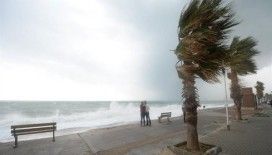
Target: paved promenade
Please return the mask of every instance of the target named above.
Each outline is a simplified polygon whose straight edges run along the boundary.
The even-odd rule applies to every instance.
[[[56,142],[52,142],[51,138],[40,139],[27,141],[19,141],[19,147],[15,149],[12,148],[13,143],[8,143],[0,144],[0,154],[7,155],[48,155],[46,154],[55,155],[84,155],[90,154],[107,155],[122,154],[137,155],[135,154],[147,155],[158,154],[162,149],[168,145],[172,145],[185,140],[186,138],[186,126],[180,118],[174,118],[171,123],[165,123],[159,124],[155,119],[152,123],[152,127],[141,127],[137,124],[125,125],[111,128],[91,130],[81,133],[56,137]],[[271,115],[271,117],[249,117],[247,121],[238,122],[234,121],[231,122],[231,131],[226,131],[225,126],[225,117],[223,113],[208,110],[199,112],[198,128],[200,141],[221,146],[223,150],[223,154],[261,154],[263,155],[272,153],[272,110],[267,108],[261,113],[265,113],[265,116]]]
[[[224,125],[218,128],[214,128],[207,132],[206,133],[200,132],[199,135],[200,142],[211,144],[214,144],[221,147],[223,151],[219,154],[226,155],[272,155],[272,110],[269,106],[264,106],[262,111],[257,113],[255,116],[243,116],[248,120],[238,121],[233,121],[232,119],[231,126],[231,130],[227,131]],[[186,139],[184,134],[178,137],[174,137],[161,141],[157,143],[150,144],[136,148],[130,150],[127,154],[130,155],[140,154],[147,155],[154,155],[159,153],[164,146],[176,144]],[[201,117],[205,117],[206,113],[199,113],[201,122]],[[215,116],[212,112],[209,114]]]
[[[223,151],[222,154],[241,155],[272,155],[272,110],[270,107],[266,106],[262,112],[258,113],[254,116],[249,118],[246,120],[240,122],[232,121],[231,126],[231,131],[227,131],[224,129],[209,135],[202,138],[201,137],[201,141],[209,143],[217,144],[217,145],[221,146]]]

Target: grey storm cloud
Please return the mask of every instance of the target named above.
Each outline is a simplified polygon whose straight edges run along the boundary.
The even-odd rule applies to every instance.
[[[233,5],[237,16],[237,20],[242,21],[239,25],[235,27],[235,32],[234,30],[233,35],[237,35],[243,37],[251,36],[255,38],[258,42],[258,44],[257,49],[261,52],[258,57],[257,55],[256,61],[260,69],[268,65],[271,65],[272,55],[272,47],[271,40],[272,28],[271,30],[272,24],[272,19],[271,15],[272,13],[271,9],[272,5],[272,1],[264,0],[237,0],[239,1],[234,1]]]
[[[147,52],[149,53],[145,63],[145,67],[143,69],[142,75],[145,85],[146,85],[154,90],[159,94],[158,96],[163,99],[170,99],[176,100],[180,95],[180,89],[181,85],[176,72],[175,68],[175,64],[177,60],[175,54],[170,50],[175,49],[177,42],[177,25],[181,9],[184,7],[185,1],[179,1],[175,0],[169,1],[133,1],[135,2],[129,1],[120,0],[118,1],[109,1],[105,2],[109,7],[114,14],[118,18],[127,22],[134,26],[140,32],[142,37],[147,43],[149,47]]]
[[[34,66],[38,64],[42,67],[47,67],[52,71],[59,74],[63,77],[71,79],[75,81],[89,81],[94,75],[92,74],[94,70],[99,71],[100,78],[94,78],[93,80],[100,79],[109,83],[116,82],[121,86],[123,81],[113,81],[109,80],[111,75],[108,71],[110,67],[106,68],[87,58],[80,55],[80,52],[86,53],[95,49],[78,48],[76,45],[82,45],[81,43],[75,44],[72,42],[85,39],[97,39],[89,32],[82,32],[86,25],[80,25],[80,16],[83,11],[77,8],[75,10],[72,5],[64,5],[65,1],[56,2],[52,5],[45,7],[37,1],[30,0],[25,2],[19,1],[4,1],[0,7],[0,27],[0,58],[10,62],[18,63],[16,62],[26,63]],[[176,73],[175,66],[177,59],[175,55],[171,50],[176,48],[177,42],[177,25],[181,11],[190,0],[140,0],[136,1],[120,0],[96,1],[91,1],[100,3],[105,11],[114,19],[104,23],[110,25],[116,20],[120,25],[116,24],[117,28],[124,23],[129,38],[136,38],[144,44],[145,48],[140,52],[141,48],[137,48],[137,44],[133,45],[130,54],[137,53],[143,53],[142,62],[138,61],[134,62],[135,64],[137,73],[132,73],[136,80],[130,77],[130,81],[139,88],[148,90],[152,94],[157,94],[152,97],[146,99],[171,100],[180,100],[181,96],[181,82]],[[258,50],[262,52],[256,59],[259,68],[261,69],[271,64],[272,57],[271,52],[272,46],[270,36],[272,33],[272,22],[271,13],[272,1],[262,0],[236,0],[233,3],[237,18],[242,23],[235,27],[229,39],[237,35],[242,37],[253,36],[258,42]],[[222,84],[217,84],[213,85],[205,83],[201,80],[197,80],[200,98],[204,100],[214,99],[219,100],[224,98],[224,89]],[[57,18],[56,15],[63,13],[58,11],[58,7],[65,8],[64,13],[76,20]],[[109,30],[97,29],[113,36],[117,36],[119,31],[111,32],[114,28]],[[90,18],[84,16],[83,20],[91,20],[96,16],[94,11]],[[68,33],[61,33],[67,24],[69,26]],[[121,69],[129,70],[131,66],[123,66]],[[105,63],[106,66],[113,65],[115,60],[109,63]],[[118,75],[113,74],[114,78],[118,79]],[[58,52],[67,50],[69,52]],[[93,11],[86,8],[84,8],[88,11]],[[106,61],[111,61],[108,57]],[[107,57],[106,53],[103,56]],[[119,44],[126,44],[126,42]]]
[[[177,43],[177,25],[181,11],[186,3],[190,1],[164,1],[154,2],[159,4],[155,4],[150,2],[142,1],[133,2],[121,0],[118,1],[107,1],[107,5],[111,6],[114,11],[118,17],[132,24],[141,32],[144,39],[148,38],[150,45],[150,56],[147,63],[146,61],[147,68],[145,68],[146,84],[149,85],[158,91],[163,98],[168,98],[171,96],[176,99],[180,92],[181,83],[177,77],[174,67],[176,60],[175,55],[168,50],[174,49]],[[272,46],[270,36],[272,33],[272,22],[271,13],[272,1],[263,0],[259,1],[253,0],[239,0],[232,3],[234,10],[236,13],[236,20],[242,22],[234,28],[232,33],[229,38],[229,43],[233,36],[239,36],[243,37],[252,36],[258,41],[257,49],[261,52],[259,56],[256,57],[256,61],[259,69],[271,64],[272,56],[272,51],[271,53]],[[203,96],[203,99],[207,99],[214,98],[221,99],[223,98],[224,90],[222,84],[210,85],[198,80],[200,96]],[[212,96],[205,94],[207,92],[217,94]]]

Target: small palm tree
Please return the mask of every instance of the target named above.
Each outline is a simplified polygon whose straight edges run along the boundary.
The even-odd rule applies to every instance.
[[[197,89],[195,85],[195,79],[198,77],[207,82],[218,82],[218,77],[220,74],[221,62],[226,58],[226,49],[223,43],[230,31],[230,27],[239,24],[233,20],[234,14],[231,10],[231,5],[222,5],[222,0],[192,0],[190,4],[182,11],[179,22],[178,27],[179,32],[178,37],[179,42],[176,48],[175,53],[181,64],[177,69],[179,76],[182,80],[183,87],[182,92],[182,97],[184,98],[184,102],[186,117],[185,119],[187,124],[187,148],[191,150],[199,150],[199,145],[197,129],[197,107],[199,106],[198,99]]]
[[[231,70],[231,71],[228,75],[228,76],[231,81],[231,87],[230,89],[231,93],[230,95],[233,100],[236,107],[237,120],[241,120],[242,118],[241,111],[242,99],[241,84],[240,86],[238,75],[242,76],[246,75],[250,73],[256,73],[257,68],[255,63],[253,59],[253,57],[257,55],[259,52],[255,49],[254,48],[257,44],[255,40],[253,38],[249,37],[240,40],[240,38],[238,37],[234,37],[230,46],[228,52],[229,59],[227,60],[226,64]]]
[[[258,101],[263,97],[264,93],[263,94],[264,88],[264,83],[259,81],[257,81],[256,84],[255,89],[256,87],[256,93],[258,100]]]

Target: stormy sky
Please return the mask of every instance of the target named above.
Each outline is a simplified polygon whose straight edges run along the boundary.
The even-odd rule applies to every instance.
[[[175,69],[176,57],[171,50],[176,48],[177,41],[177,25],[181,10],[189,0],[140,0],[136,1],[120,0],[109,0],[105,1],[97,0],[48,0],[1,0],[0,5],[0,100],[143,100],[180,100],[181,83]],[[270,36],[272,32],[271,1],[263,0],[238,0],[233,3],[234,9],[241,24],[235,27],[231,35],[244,37],[251,36],[258,40],[257,49],[262,52],[255,58],[259,68],[258,74],[242,77],[241,83],[245,86],[254,86],[257,80],[264,81],[267,93],[271,91],[272,85],[270,78],[272,71],[271,67],[272,57],[271,52],[272,46]],[[207,84],[198,79],[197,84],[201,100],[224,100],[224,91],[223,84]]]

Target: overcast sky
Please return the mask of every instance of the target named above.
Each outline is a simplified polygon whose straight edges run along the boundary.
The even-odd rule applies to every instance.
[[[57,0],[1,0],[0,5],[0,100],[140,100],[144,99],[151,100],[180,100],[181,83],[175,70],[176,56],[170,50],[175,48],[177,41],[177,25],[181,10],[189,0],[140,0],[136,1],[120,0]],[[271,79],[272,45],[271,40],[272,28],[272,1],[264,0],[240,0],[233,3],[237,15],[237,19],[243,21],[231,35],[240,35],[244,37],[251,35],[259,41],[258,48],[262,53],[256,58],[259,69],[257,74],[242,78],[242,85],[247,86],[254,86],[257,80],[264,81],[267,93],[271,91],[272,87]],[[199,95],[202,100],[219,100],[224,99],[224,93],[223,84],[211,85],[198,80]]]

